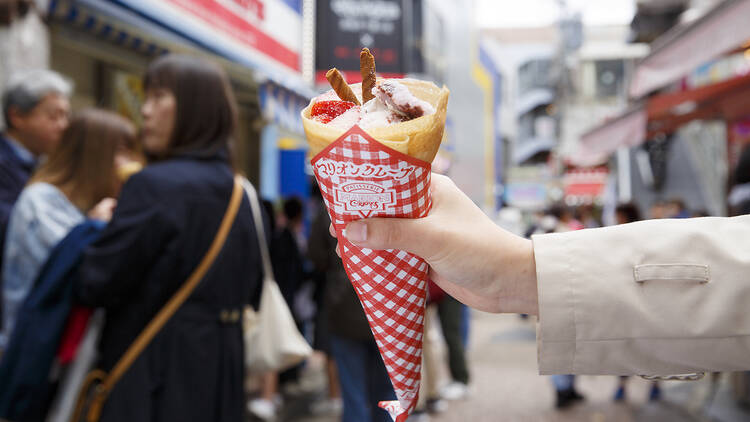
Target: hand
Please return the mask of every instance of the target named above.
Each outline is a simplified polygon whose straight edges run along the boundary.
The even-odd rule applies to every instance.
[[[509,233],[495,224],[446,176],[432,174],[432,208],[428,216],[418,219],[377,218],[352,222],[347,225],[344,236],[356,245],[373,249],[399,249],[408,251],[424,258],[430,266],[430,277],[446,292],[466,305],[488,312],[497,312],[538,314],[538,303],[535,266],[531,241]]]
[[[88,212],[88,217],[93,219],[100,220],[108,223],[111,219],[115,208],[117,204],[116,200],[112,198],[104,198],[97,204]]]

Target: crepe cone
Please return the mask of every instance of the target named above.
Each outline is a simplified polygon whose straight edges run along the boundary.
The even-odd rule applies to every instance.
[[[403,250],[373,250],[357,247],[347,241],[342,232],[348,222],[371,217],[421,218],[427,215],[431,206],[430,193],[430,162],[437,152],[442,138],[449,90],[424,81],[406,80],[402,83],[415,95],[435,106],[437,113],[408,121],[366,131],[356,126],[343,132],[309,119],[310,106],[303,111],[302,116],[312,155],[311,163],[336,232],[345,269],[363,306],[398,400],[379,403],[398,422],[404,422],[418,401],[428,264],[422,259]]]

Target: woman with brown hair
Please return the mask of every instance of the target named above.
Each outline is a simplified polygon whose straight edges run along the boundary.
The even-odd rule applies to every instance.
[[[17,312],[30,290],[41,268],[53,247],[75,226],[82,222],[86,217],[109,221],[121,183],[117,174],[118,167],[134,159],[136,147],[135,129],[127,120],[113,113],[89,108],[76,115],[65,132],[59,145],[32,177],[28,185],[22,192],[12,212],[7,231],[2,278],[2,289],[4,305],[3,329],[0,344],[1,349],[9,338],[15,322]]]
[[[171,55],[159,58],[149,66],[144,79],[146,98],[141,110],[143,118],[142,139],[145,151],[153,161],[140,172],[132,176],[124,186],[112,219],[98,241],[85,253],[76,290],[79,300],[88,306],[105,307],[107,317],[100,344],[100,369],[109,372],[146,326],[185,282],[201,260],[215,236],[232,194],[234,173],[231,163],[231,142],[236,124],[235,102],[225,73],[216,65],[194,57]],[[261,278],[260,253],[249,203],[244,198],[221,251],[206,274],[189,296],[117,381],[104,402],[100,421],[226,421],[239,422],[244,420],[244,355],[240,313],[245,304],[255,301]]]

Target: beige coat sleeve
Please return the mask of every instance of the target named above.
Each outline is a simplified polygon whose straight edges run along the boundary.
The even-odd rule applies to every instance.
[[[605,228],[533,236],[539,294],[538,359],[541,374],[669,375],[703,371],[733,371],[750,369],[750,216],[729,218],[704,218],[684,220],[653,220]]]

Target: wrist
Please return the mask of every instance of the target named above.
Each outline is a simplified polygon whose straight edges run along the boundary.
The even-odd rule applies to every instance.
[[[530,239],[524,239],[526,246],[524,250],[523,263],[524,270],[520,276],[520,282],[523,290],[522,297],[525,298],[525,305],[528,309],[528,314],[538,316],[539,312],[538,293],[538,289],[535,258],[534,254],[533,243]]]
[[[500,276],[497,281],[502,287],[501,304],[501,312],[538,315],[538,298],[536,272],[532,240],[510,235],[514,238],[505,245],[510,254],[506,255],[507,259],[499,260],[502,267],[497,272]]]

